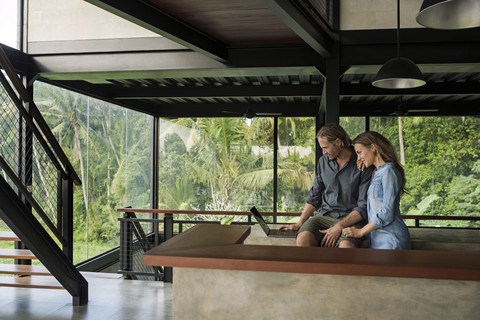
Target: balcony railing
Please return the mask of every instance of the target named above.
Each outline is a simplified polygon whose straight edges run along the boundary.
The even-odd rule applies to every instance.
[[[253,225],[251,212],[224,211],[200,211],[178,210],[140,209],[125,207],[116,210],[123,213],[123,217],[119,218],[120,224],[120,267],[118,272],[131,279],[171,281],[171,268],[154,268],[143,265],[142,260],[143,253],[184,231],[185,228],[189,228],[197,224],[218,224],[222,221],[200,220],[190,220],[191,218],[219,216],[231,216],[241,218],[240,221],[233,221],[232,224],[245,225]],[[415,228],[429,228],[421,225],[421,221],[441,220],[462,221],[470,221],[476,224],[480,221],[480,217],[450,216],[433,216],[411,215],[402,215],[403,220],[415,220]],[[302,214],[299,212],[290,213],[282,212],[262,212],[263,217],[273,217],[271,223],[276,224],[276,217],[296,217]],[[480,226],[474,226],[473,229],[480,229]],[[137,218],[137,214],[142,216]]]

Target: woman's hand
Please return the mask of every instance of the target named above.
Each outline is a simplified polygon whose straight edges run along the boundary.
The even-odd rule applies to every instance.
[[[361,238],[363,235],[361,229],[360,229],[353,227],[347,227],[349,228],[345,228],[342,230],[342,234],[347,237]]]

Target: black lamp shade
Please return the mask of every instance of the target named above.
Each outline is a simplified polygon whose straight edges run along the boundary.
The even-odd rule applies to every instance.
[[[451,29],[458,29],[471,28],[480,26],[480,0],[424,0],[420,10],[416,17],[416,21],[420,24],[426,27],[436,29],[442,29],[446,30]]]
[[[397,57],[389,60],[381,67],[372,83],[376,87],[390,89],[402,89],[413,88],[422,86],[426,83],[420,70],[416,64],[412,60],[401,57]]]

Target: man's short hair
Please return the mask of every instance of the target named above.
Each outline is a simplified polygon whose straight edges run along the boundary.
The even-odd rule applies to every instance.
[[[351,147],[352,143],[352,141],[348,135],[345,131],[339,124],[335,123],[326,123],[318,132],[316,136],[318,140],[318,138],[326,138],[330,143],[334,143],[338,137],[343,143],[343,146],[347,148]]]

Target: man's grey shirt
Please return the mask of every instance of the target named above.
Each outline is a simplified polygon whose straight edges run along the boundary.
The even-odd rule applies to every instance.
[[[317,171],[314,183],[310,191],[307,202],[315,207],[318,212],[323,216],[327,213],[331,213],[333,217],[337,218],[348,215],[354,210],[358,211],[362,216],[364,220],[367,220],[367,192],[372,175],[375,167],[371,166],[362,171],[357,168],[357,156],[352,147],[352,153],[346,164],[339,170],[336,160],[332,160],[326,155],[320,156],[317,166]]]

